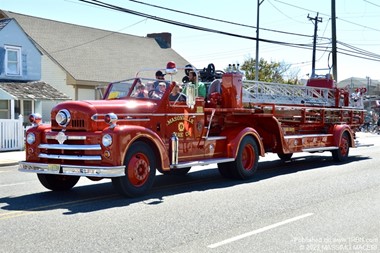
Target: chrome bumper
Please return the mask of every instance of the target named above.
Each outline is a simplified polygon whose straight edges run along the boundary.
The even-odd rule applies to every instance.
[[[116,177],[125,176],[125,166],[84,166],[74,165],[54,164],[36,163],[21,161],[19,164],[19,171],[24,172],[29,172],[45,174],[51,174],[73,176],[98,177]]]

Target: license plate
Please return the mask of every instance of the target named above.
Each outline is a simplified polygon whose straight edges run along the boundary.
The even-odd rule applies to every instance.
[[[60,164],[48,164],[48,168],[46,168],[50,171],[59,171],[60,169]]]

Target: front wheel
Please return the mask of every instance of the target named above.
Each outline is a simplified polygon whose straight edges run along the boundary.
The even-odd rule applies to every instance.
[[[77,176],[66,176],[62,175],[42,174],[37,174],[37,176],[39,180],[44,187],[53,191],[65,191],[69,190],[74,187],[81,177]]]
[[[350,140],[349,136],[347,132],[344,132],[342,136],[340,141],[339,148],[335,150],[332,151],[332,156],[335,162],[342,162],[346,160],[347,160],[349,152]]]
[[[119,193],[128,197],[136,197],[144,195],[148,192],[153,185],[156,171],[156,166],[155,157],[153,152],[150,146],[146,142],[137,141],[131,145],[125,157],[124,164],[126,166],[125,171],[125,176],[113,178],[112,182],[115,188]]]

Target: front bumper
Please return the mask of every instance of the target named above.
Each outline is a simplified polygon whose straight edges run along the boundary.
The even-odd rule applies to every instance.
[[[35,163],[31,162],[21,161],[19,164],[19,171],[24,172],[30,172],[44,174],[51,174],[73,176],[78,176],[108,178],[125,176],[125,166],[83,166],[75,165],[55,164]]]

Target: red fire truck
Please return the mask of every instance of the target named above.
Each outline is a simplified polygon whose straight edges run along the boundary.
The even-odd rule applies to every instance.
[[[348,90],[336,88],[329,76],[311,78],[305,86],[267,83],[244,80],[243,74],[235,68],[225,72],[216,70],[213,66],[201,70],[193,69],[204,82],[207,88],[206,98],[197,95],[198,83],[183,83],[183,101],[179,99],[172,101],[168,97],[177,84],[172,77],[181,69],[176,67],[174,62],[169,62],[166,68],[161,69],[171,80],[166,81],[162,93],[158,95],[158,80],[142,77],[139,71],[135,78],[110,83],[105,92],[102,100],[86,101],[69,101],[58,104],[51,110],[51,124],[41,124],[41,116],[33,113],[29,119],[33,125],[26,133],[26,160],[19,163],[19,171],[36,173],[42,185],[53,191],[70,190],[82,176],[92,180],[111,179],[116,190],[123,195],[130,197],[145,195],[152,187],[157,170],[164,174],[186,174],[193,166],[215,164],[223,177],[238,179],[248,179],[253,177],[258,166],[259,157],[269,152],[278,154],[279,159],[290,160],[294,152],[331,152],[334,160],[343,161],[347,159],[350,147],[356,147],[355,130],[363,123],[364,109],[351,101]],[[187,66],[182,69],[187,74],[193,67]],[[151,90],[136,96],[141,89]]]

